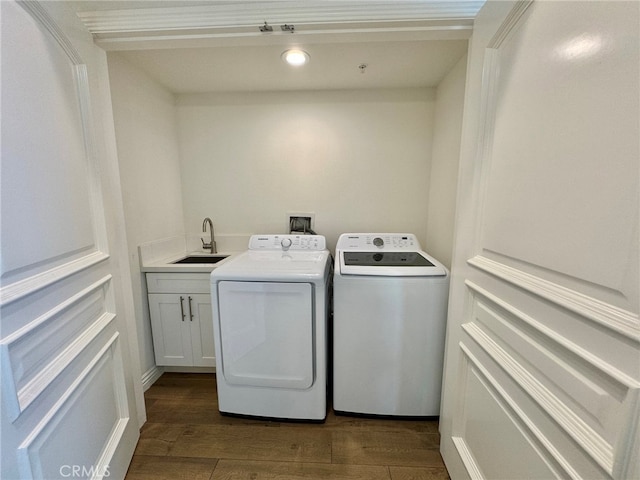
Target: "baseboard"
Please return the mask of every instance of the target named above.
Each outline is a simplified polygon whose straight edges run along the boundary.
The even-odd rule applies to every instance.
[[[161,368],[163,368],[163,372],[191,373],[215,373],[216,370],[215,367],[199,367],[177,366],[165,366]]]
[[[142,383],[143,391],[147,391],[164,372],[164,368],[155,366],[145,372],[142,377]]]

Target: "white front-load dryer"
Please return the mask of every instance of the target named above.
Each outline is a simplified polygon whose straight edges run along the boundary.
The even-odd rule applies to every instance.
[[[439,415],[449,280],[448,271],[442,264],[422,250],[414,234],[371,234],[353,233],[340,235],[336,249],[333,288],[333,407],[336,412],[388,416],[427,417]]]
[[[213,271],[211,277],[218,404],[220,413],[284,419],[322,421],[326,418],[327,374],[327,322],[331,260],[324,237],[319,235],[255,235],[250,238],[249,249]]]

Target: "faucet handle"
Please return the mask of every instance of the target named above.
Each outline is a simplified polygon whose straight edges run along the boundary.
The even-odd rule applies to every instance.
[[[205,243],[204,239],[201,237],[202,246],[204,249],[211,248],[211,243]]]

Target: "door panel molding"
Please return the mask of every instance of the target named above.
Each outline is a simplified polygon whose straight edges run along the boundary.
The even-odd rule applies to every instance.
[[[518,0],[496,32],[492,39],[488,43],[487,48],[492,49],[498,49],[509,35],[517,26],[522,16],[526,11],[534,2],[534,0]]]
[[[80,258],[69,262],[62,265],[31,276],[23,280],[1,287],[0,288],[0,307],[3,307],[65,279],[90,268],[104,261],[109,259],[109,255],[103,252],[97,251]]]
[[[472,352],[472,348],[463,341],[459,343],[460,353],[460,368],[464,382],[461,386],[452,433],[453,442],[458,450],[469,473],[472,479],[495,478],[485,474],[468,436],[469,425],[474,421],[473,414],[469,411],[478,398],[478,392],[472,393],[470,389],[470,384],[474,379],[484,389],[484,393],[489,395],[493,399],[508,422],[509,428],[515,429],[518,433],[515,437],[519,440],[524,440],[533,451],[539,458],[539,468],[547,468],[552,475],[548,474],[540,478],[567,478],[581,479],[580,475],[572,468],[570,463],[555,446],[551,439],[547,438],[525,411],[516,399],[514,399],[488,369],[485,362]]]
[[[482,305],[482,299],[485,299],[486,303],[504,312],[520,323],[533,331],[533,336],[543,339],[543,343],[555,346],[552,348],[565,350],[569,354],[576,357],[583,368],[588,367],[606,376],[623,390],[639,388],[640,384],[637,380],[616,368],[588,350],[583,348],[547,326],[542,322],[525,313],[471,281],[466,279],[465,284],[472,293],[474,306]],[[526,328],[513,326],[518,333],[526,334]]]
[[[23,0],[16,0],[16,3],[23,7],[27,11],[31,14],[34,19],[49,32],[49,34],[53,37],[69,58],[73,64],[77,65],[84,64],[81,57],[76,49],[64,33],[53,20],[45,9],[38,2]]]
[[[557,478],[567,477],[576,479],[593,478],[622,479],[631,478],[629,469],[637,452],[627,447],[637,439],[637,425],[632,425],[616,420],[619,435],[610,447],[602,438],[598,439],[603,456],[594,459],[592,445],[585,445],[582,439],[589,443],[593,438],[577,438],[574,432],[567,431],[554,416],[557,412],[549,411],[517,383],[508,371],[498,366],[492,356],[473,338],[465,332],[464,338],[459,344],[459,348],[462,353],[461,367],[480,372],[488,385],[494,401],[502,407],[509,406],[510,421],[520,426],[511,434],[510,441],[519,442],[522,436],[530,441],[539,442],[546,460],[553,459],[565,472]],[[478,412],[468,420],[469,414],[465,412],[479,401],[473,392],[468,391],[466,386],[460,390],[452,433],[452,437],[466,437],[465,423],[480,421],[499,424],[503,421],[487,411],[480,417]],[[638,407],[637,391],[633,391],[627,403],[621,409],[621,418],[628,418],[629,412]],[[476,457],[478,468],[483,469],[483,461]],[[469,441],[465,439],[472,453],[474,448]],[[522,449],[513,447],[519,456]],[[495,428],[504,428],[503,424]],[[471,359],[471,367],[467,364]],[[494,467],[494,462],[488,462]]]
[[[69,117],[59,123],[52,122],[47,138],[63,137],[67,143],[74,146],[63,153],[73,158],[69,163],[86,169],[87,175],[77,174],[73,179],[66,175],[68,171],[62,168],[50,177],[50,181],[55,182],[57,175],[63,175],[68,183],[60,191],[78,191],[78,198],[65,196],[49,198],[46,193],[38,201],[48,200],[62,203],[54,206],[63,209],[71,202],[76,204],[80,201],[89,205],[79,207],[82,213],[87,212],[89,219],[79,216],[73,217],[73,225],[60,225],[50,224],[54,220],[44,217],[48,224],[31,226],[37,219],[32,222],[25,222],[25,218],[13,219],[13,215],[5,215],[7,224],[3,227],[14,233],[3,239],[6,243],[3,248],[11,248],[15,253],[14,257],[3,258],[0,292],[0,306],[4,306],[108,259],[109,251],[102,191],[95,147],[93,120],[87,67],[78,52],[40,3],[29,1],[17,1],[19,5],[54,39],[62,54],[58,60],[52,51],[42,68],[48,68],[47,74],[59,79],[73,94],[68,104],[54,104],[58,108],[64,108]],[[56,154],[62,154],[54,149],[50,152],[38,151],[42,158],[53,157],[48,162],[55,164]],[[55,106],[42,102],[42,113],[54,117],[60,112],[48,109]],[[42,228],[56,232],[56,227],[60,232],[53,243]],[[14,179],[23,189],[32,186],[24,177]],[[29,62],[30,58],[25,53],[16,61]],[[28,155],[16,147],[16,155]],[[7,198],[13,201],[18,193],[12,193]],[[36,88],[36,79],[26,88]],[[66,65],[60,63],[64,57]],[[28,130],[23,123],[16,122]],[[68,161],[64,157],[59,163]],[[66,70],[66,77],[60,74]],[[77,124],[71,126],[77,118]]]
[[[88,469],[93,469],[91,476],[108,476],[111,461],[130,420],[119,341],[119,333],[114,333],[81,373],[30,433],[19,447],[17,452],[21,460],[22,478],[28,479],[64,476],[63,467],[79,465]],[[75,438],[84,434],[88,439],[100,435],[98,442],[90,442],[82,447],[84,451],[77,453],[69,449],[59,436],[63,437],[72,434]],[[99,419],[91,416],[86,416],[96,404],[102,404],[102,415]],[[93,457],[96,461],[90,465],[84,463],[87,456]]]
[[[13,422],[51,384],[112,321],[116,317],[111,308],[113,304],[112,293],[110,289],[111,275],[107,275],[100,280],[60,303],[50,310],[0,341],[0,347],[2,355],[2,370],[5,380],[4,387],[12,390],[7,393],[9,416]]]
[[[482,480],[486,478],[482,473],[470,449],[463,436],[453,436],[452,439],[453,443],[468,474],[470,479],[475,480]]]
[[[529,15],[548,16],[541,3],[532,1],[517,2],[484,50],[480,118],[476,154],[478,174],[479,201],[475,237],[476,256],[486,256],[486,251],[530,263],[563,275],[601,286],[603,290],[615,291],[625,300],[616,305],[636,316],[631,319],[636,336],[640,333],[640,323],[638,322],[638,210],[637,175],[631,175],[633,154],[619,154],[620,167],[612,169],[605,175],[582,174],[582,171],[590,172],[600,165],[585,159],[584,169],[575,169],[575,158],[587,157],[589,153],[577,147],[583,143],[600,148],[600,143],[590,140],[596,136],[576,133],[589,128],[605,130],[602,139],[614,142],[617,138],[608,129],[613,121],[611,108],[605,110],[612,122],[580,123],[581,119],[573,119],[574,126],[563,110],[586,116],[580,105],[589,102],[581,96],[572,97],[559,107],[565,129],[555,135],[546,125],[549,122],[527,115],[536,100],[547,97],[532,85],[524,83],[522,76],[534,74],[525,67],[511,68],[523,55],[560,56],[560,60],[553,58],[536,59],[535,67],[548,67],[553,74],[573,78],[570,76],[592,75],[603,85],[609,78],[601,78],[603,68],[597,62],[585,62],[586,67],[561,57],[560,45],[531,45],[537,42],[527,32],[536,22],[529,22]],[[570,254],[574,244],[588,244],[594,252],[588,262],[576,262]],[[607,195],[612,198],[609,210],[598,209],[589,199]],[[612,54],[609,66],[613,69],[625,63]],[[574,135],[577,138],[571,147],[562,142],[563,136]],[[622,137],[627,150],[637,148],[626,139],[633,133]],[[598,151],[602,159],[616,151]],[[569,189],[564,186],[576,182],[582,188]],[[614,84],[614,90],[623,90],[628,84]],[[596,216],[601,228],[590,228]],[[504,125],[517,118],[518,126]],[[593,96],[603,96],[603,91],[592,92]],[[633,103],[633,98],[615,101]],[[556,142],[558,152],[548,145]],[[625,317],[619,321],[623,324],[629,322]],[[505,197],[510,197],[511,202],[504,202]],[[526,97],[520,104],[518,98]]]
[[[591,297],[579,292],[507,265],[488,258],[482,255],[478,255],[468,260],[468,264],[498,278],[503,280],[512,285],[523,289],[558,306],[569,310],[591,320],[638,343],[640,336],[640,317],[636,314]]]
[[[630,453],[617,447],[638,434],[637,425],[622,419],[637,407],[640,397],[640,383],[552,330],[533,318],[467,279],[466,283],[472,297],[470,302],[473,312],[471,321],[462,325],[462,329],[515,384],[560,428],[580,446],[586,454],[611,476],[615,478],[617,466],[625,464],[624,459]]]
[[[489,356],[493,360],[509,375],[511,379],[539,405],[541,409],[552,417],[554,422],[574,439],[606,471],[611,474],[613,466],[613,455],[611,445],[607,442],[583,421],[553,394],[525,368],[521,365],[489,336],[475,324],[464,324],[463,329],[475,343],[481,347]]]

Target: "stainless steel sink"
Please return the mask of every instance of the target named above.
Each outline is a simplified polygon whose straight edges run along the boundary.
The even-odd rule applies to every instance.
[[[172,264],[215,264],[224,259],[228,257],[228,255],[190,255],[186,257],[176,261],[172,262]]]

